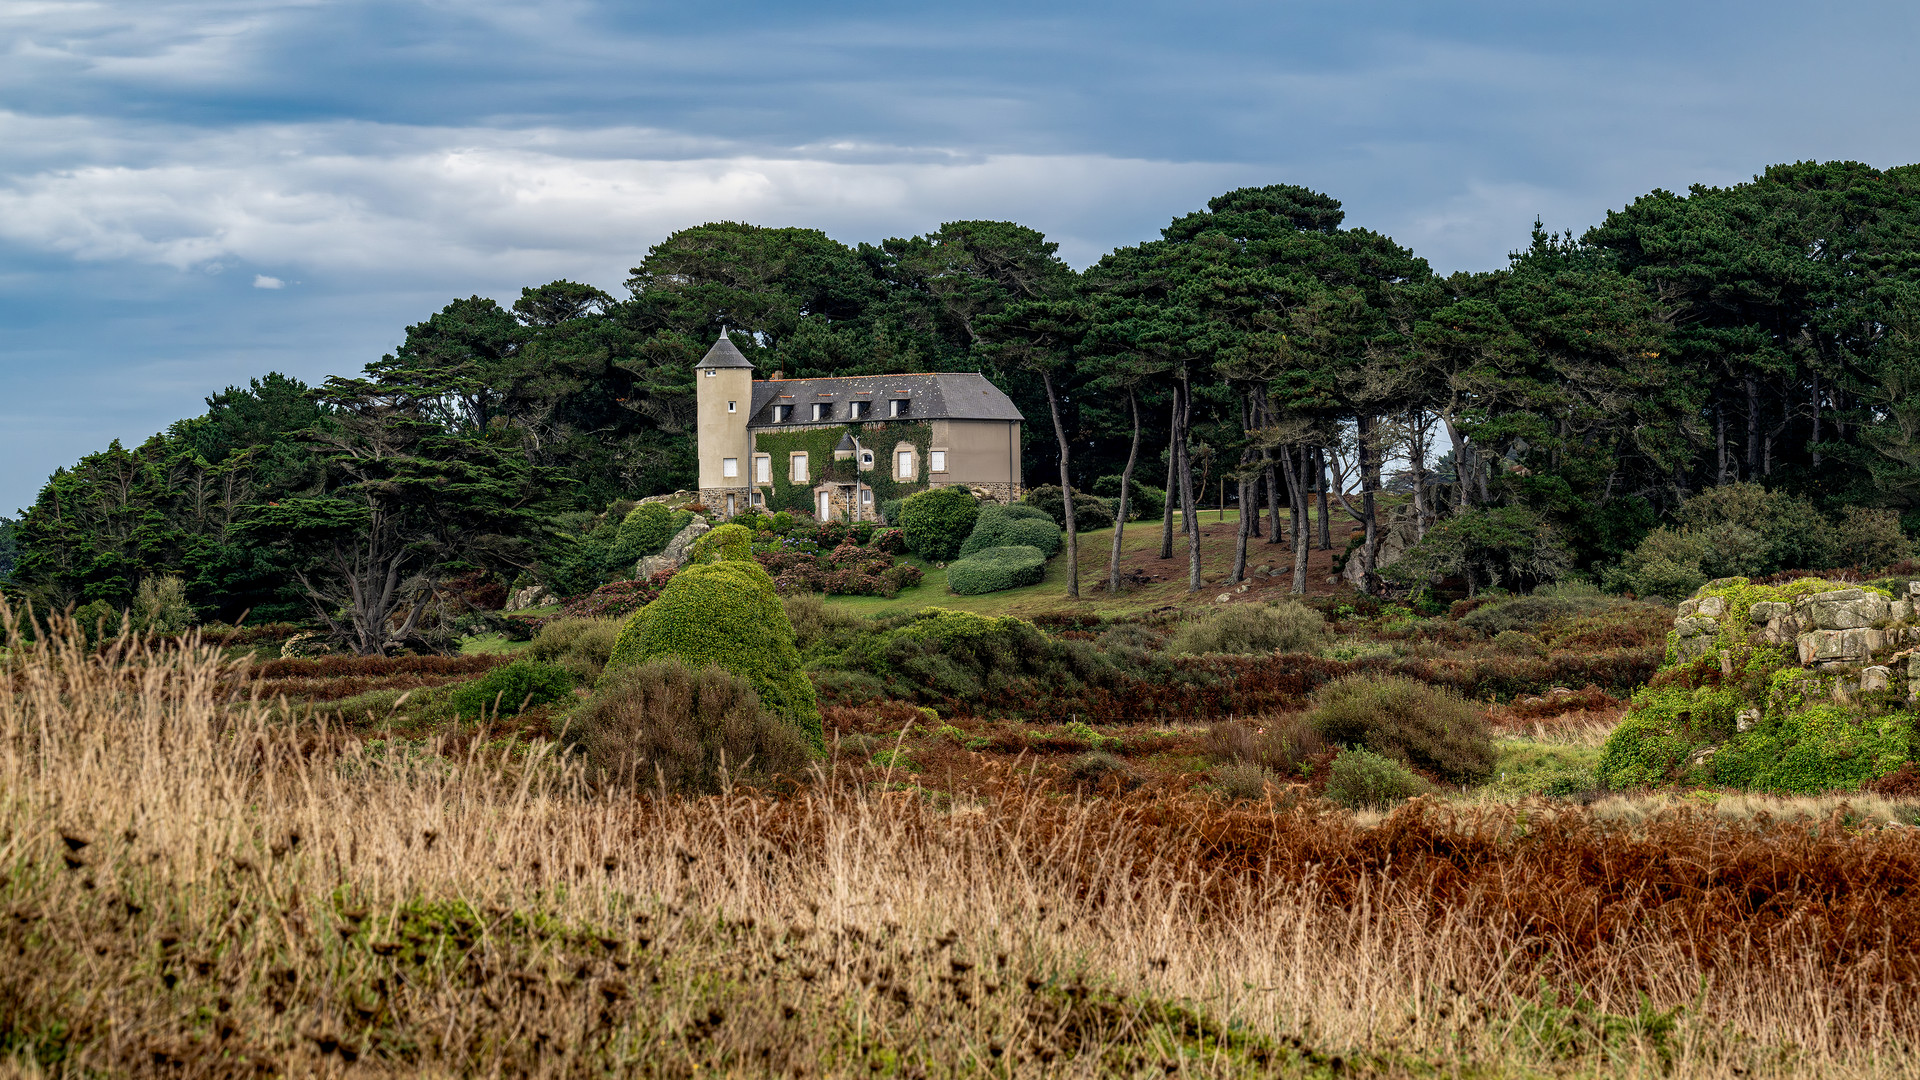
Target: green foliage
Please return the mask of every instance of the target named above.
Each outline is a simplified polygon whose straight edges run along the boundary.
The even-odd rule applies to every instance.
[[[1593,790],[1600,786],[1596,773],[1601,751],[1588,747],[1555,745],[1517,740],[1500,744],[1494,777],[1488,786],[1494,793],[1505,796],[1545,795],[1563,797]]]
[[[1214,787],[1224,798],[1234,802],[1252,802],[1264,798],[1269,784],[1280,783],[1280,778],[1273,770],[1251,762],[1234,761],[1216,766],[1209,772]]]
[[[1129,520],[1147,520],[1161,518],[1165,506],[1166,492],[1161,489],[1144,484],[1136,477],[1132,482],[1128,506]],[[1093,486],[1093,494],[1107,500],[1117,515],[1122,478],[1118,473],[1100,477]]]
[[[574,718],[590,776],[602,783],[683,792],[720,791],[727,781],[749,776],[800,776],[811,759],[806,733],[793,722],[764,708],[749,681],[716,665],[691,668],[677,657],[667,656],[622,668],[607,675]]]
[[[1074,497],[1076,529],[1082,532],[1114,526],[1114,504],[1107,500],[1075,490]],[[1062,530],[1065,526],[1065,501],[1060,486],[1048,484],[1028,488],[1023,498],[1023,504],[1043,512]]]
[[[611,655],[621,624],[618,618],[554,618],[543,625],[527,647],[527,656],[535,660],[555,664],[565,669],[583,683],[591,683],[599,677]]]
[[[634,507],[620,522],[608,559],[616,567],[629,568],[641,558],[657,554],[691,521],[693,514],[683,510],[673,510],[661,503],[647,503]]]
[[[954,559],[972,531],[980,509],[974,496],[962,486],[942,486],[908,497],[903,501],[900,511],[900,522],[908,549],[928,561],[943,562]]]
[[[688,567],[673,577],[659,597],[629,618],[619,634],[607,666],[608,675],[621,668],[665,656],[676,656],[694,668],[714,663],[749,681],[763,705],[799,726],[816,748],[824,744],[815,692],[802,669],[793,629],[769,576],[756,563],[728,560]]]
[[[1401,757],[1457,783],[1477,782],[1490,774],[1497,755],[1485,717],[1477,707],[1448,691],[1398,676],[1350,675],[1328,684],[1314,693],[1308,720],[1328,741],[1365,747],[1377,753]]]
[[[725,524],[714,528],[698,537],[689,550],[689,563],[700,564],[729,560],[749,562],[753,560],[753,533],[743,526],[736,524]]]
[[[1488,585],[1523,590],[1556,580],[1571,567],[1571,555],[1558,539],[1556,529],[1524,506],[1473,507],[1437,522],[1420,542],[1399,561],[1382,571],[1384,577],[1414,585],[1431,583],[1456,574],[1465,578],[1471,592]]]
[[[926,489],[933,427],[926,421],[884,420],[850,424],[812,425],[783,430],[759,430],[754,435],[756,452],[770,455],[773,462],[771,485],[755,485],[767,491],[766,507],[774,510],[811,516],[817,511],[813,489],[822,482],[852,482],[857,474],[860,483],[872,491],[874,504],[889,524],[898,524],[897,515],[886,510],[889,505]],[[850,433],[875,456],[875,467],[859,471],[856,458],[836,461],[833,453],[842,438]],[[914,478],[897,478],[891,455],[894,446],[903,441],[915,447],[919,471]],[[804,451],[808,454],[809,474],[805,483],[795,484],[788,468],[789,454]]]
[[[1327,634],[1325,619],[1321,613],[1292,599],[1258,605],[1234,605],[1223,610],[1202,614],[1181,624],[1167,643],[1167,651],[1173,654],[1311,652],[1325,642]]]
[[[180,634],[193,624],[195,613],[187,598],[186,584],[180,577],[172,575],[150,576],[141,581],[130,612],[134,629],[146,633],[164,635]]]
[[[1123,759],[1108,751],[1096,749],[1076,756],[1068,766],[1068,775],[1081,783],[1096,784],[1111,776],[1126,778],[1132,774]]]
[[[957,595],[979,595],[1039,583],[1044,576],[1046,556],[1040,549],[1028,546],[1008,546],[982,549],[952,563],[947,568],[948,588]]]
[[[4,516],[0,516],[0,585],[4,585],[11,577],[16,563],[18,550],[15,534],[15,522]]]
[[[1401,761],[1365,749],[1349,748],[1341,752],[1332,762],[1325,792],[1327,798],[1342,805],[1354,808],[1379,808],[1420,794],[1428,787]]]
[[[483,676],[459,686],[452,696],[451,705],[459,715],[465,718],[515,715],[527,707],[571,700],[575,675],[563,666],[532,659],[522,659],[493,669]]]
[[[816,646],[834,639],[857,627],[863,620],[829,603],[817,594],[808,592],[786,594],[780,601],[794,630],[797,649],[804,655]]]
[[[1876,717],[1859,708],[1826,703],[1802,705],[1796,701],[1795,707],[1773,709],[1749,731],[1737,735],[1715,751],[1712,760],[1712,776],[1720,783],[1766,792],[1806,794],[1859,787],[1863,782],[1894,772],[1909,756],[1915,728],[1915,716],[1905,710]]]
[[[990,503],[981,507],[972,530],[958,553],[963,558],[988,548],[1011,546],[1027,546],[1037,548],[1048,558],[1057,553],[1063,541],[1061,530],[1037,508],[1023,506],[1018,508],[1023,514],[1015,515],[1012,508]]]
[[[1634,694],[1627,716],[1608,737],[1595,774],[1602,785],[1613,790],[1659,786],[1682,779],[1690,767],[1691,756],[1702,747],[1733,734],[1743,698],[1731,687],[1689,688],[1671,685],[1644,688]]]
[[[1864,570],[1883,568],[1913,557],[1914,545],[1902,530],[1899,515],[1892,510],[1857,506],[1845,507],[1835,526],[1836,560],[1839,565],[1859,567]]]
[[[1560,588],[1540,590],[1531,595],[1499,600],[1477,607],[1459,620],[1459,624],[1490,638],[1504,631],[1536,632],[1554,621],[1620,608],[1625,604],[1620,598],[1601,596],[1597,592]]]

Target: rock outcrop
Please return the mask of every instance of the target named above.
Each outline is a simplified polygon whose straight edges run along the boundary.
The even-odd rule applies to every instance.
[[[1739,643],[1758,648],[1790,649],[1793,662],[1802,667],[1823,670],[1863,667],[1856,680],[1858,690],[1886,689],[1892,668],[1871,663],[1894,653],[1902,669],[1920,662],[1920,655],[1909,661],[1905,651],[1920,645],[1920,621],[1916,621],[1916,602],[1920,600],[1920,581],[1912,581],[1899,598],[1890,598],[1876,590],[1840,585],[1791,601],[1761,601],[1750,604]],[[1722,633],[1731,610],[1725,595],[1701,595],[1679,604],[1674,622],[1674,659],[1686,662],[1726,650],[1732,641]],[[1914,667],[1912,678],[1920,679],[1920,667]]]
[[[705,518],[696,514],[688,524],[672,538],[660,553],[638,559],[633,572],[633,580],[644,581],[663,570],[677,570],[688,561],[689,551],[696,540],[711,529]]]

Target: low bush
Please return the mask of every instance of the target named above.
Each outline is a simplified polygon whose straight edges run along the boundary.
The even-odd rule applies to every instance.
[[[620,620],[613,618],[571,618],[559,617],[544,623],[527,648],[527,656],[532,659],[557,665],[567,670],[583,683],[591,683],[602,673],[611,654],[620,626]]]
[[[1889,509],[1850,506],[1845,509],[1835,526],[1838,564],[1872,570],[1890,566],[1911,558],[1914,553],[1913,543],[1902,530],[1898,513]]]
[[[1205,615],[1180,625],[1168,642],[1167,650],[1174,654],[1303,652],[1312,651],[1324,643],[1327,635],[1325,619],[1322,614],[1291,599],[1260,605],[1239,605]]]
[[[1067,773],[1074,779],[1083,783],[1096,784],[1111,776],[1130,778],[1131,772],[1123,759],[1108,751],[1092,750],[1074,757]]]
[[[619,634],[606,671],[672,655],[693,666],[716,664],[748,680],[765,706],[797,724],[816,747],[822,745],[821,722],[814,690],[803,671],[791,625],[770,578],[756,562],[728,561],[687,567],[671,579],[659,597],[629,618]]]
[[[1300,714],[1288,714],[1256,724],[1238,721],[1224,721],[1210,725],[1202,747],[1210,757],[1219,762],[1254,764],[1291,778],[1305,778],[1311,759],[1327,752],[1328,745],[1317,729]]]
[[[1363,749],[1352,748],[1342,751],[1332,762],[1325,794],[1328,799],[1351,808],[1381,808],[1422,793],[1426,786],[1405,764],[1393,758]]]
[[[463,717],[514,715],[528,707],[570,700],[575,680],[574,674],[560,665],[524,658],[496,668],[480,678],[464,684],[454,691],[451,701],[454,712]]]
[[[1605,596],[1588,589],[1542,589],[1531,595],[1508,598],[1498,598],[1475,607],[1458,620],[1459,624],[1490,639],[1505,630],[1533,633],[1552,621],[1623,607],[1625,602],[1616,597]]]
[[[1108,500],[1076,490],[1073,494],[1076,528],[1080,532],[1112,527],[1114,523],[1114,505]],[[1065,510],[1062,489],[1057,485],[1041,485],[1028,489],[1023,499],[1025,505],[1045,512],[1055,525],[1065,529]]]
[[[1127,509],[1130,520],[1147,520],[1161,517],[1165,507],[1166,493],[1161,489],[1146,485],[1135,479],[1132,483]],[[1094,484],[1093,494],[1107,500],[1112,504],[1117,515],[1122,483],[1122,476],[1116,474],[1100,477]]]
[[[1046,556],[1040,549],[1029,546],[1014,546],[983,549],[950,564],[947,571],[948,587],[957,595],[979,595],[1039,583],[1044,575]]]
[[[673,575],[674,570],[661,570],[645,580],[630,580],[616,581],[599,587],[588,593],[567,599],[555,618],[580,618],[584,619],[625,618],[657,598]]]
[[[130,613],[133,625],[137,631],[150,634],[169,635],[182,633],[194,622],[195,612],[188,600],[185,581],[177,575],[149,575],[141,579]]]
[[[1269,784],[1277,781],[1278,777],[1269,769],[1253,763],[1236,762],[1218,766],[1212,770],[1210,775],[1215,788],[1226,798],[1236,802],[1262,800]]]
[[[1479,710],[1454,693],[1398,676],[1352,675],[1329,684],[1315,693],[1309,720],[1322,736],[1333,742],[1365,747],[1375,753],[1401,757],[1459,784],[1480,781],[1490,774],[1497,756],[1488,723]]]
[[[694,669],[674,657],[664,657],[611,672],[574,718],[590,775],[603,784],[648,788],[658,786],[677,792],[714,792],[729,780],[747,776],[796,776],[804,772],[810,759],[806,735],[789,721],[764,708],[748,681],[711,664]]]
[[[772,577],[779,593],[816,592],[831,595],[865,595],[894,597],[903,589],[919,584],[923,576],[921,570],[912,564],[896,562],[894,556],[876,547],[861,547],[849,541],[823,552],[811,541],[787,539],[774,548],[757,553],[754,558]]]
[[[899,510],[899,522],[908,549],[928,561],[945,562],[955,558],[972,530],[979,511],[977,500],[965,487],[944,486],[915,494],[903,500]]]
[[[796,647],[803,654],[817,645],[858,626],[862,619],[826,603],[819,594],[808,592],[786,594],[782,598],[782,605],[794,630]]]

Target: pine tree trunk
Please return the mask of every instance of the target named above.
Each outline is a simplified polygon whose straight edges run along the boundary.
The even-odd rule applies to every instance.
[[[1121,491],[1116,518],[1108,575],[1108,596],[1117,595],[1120,585],[1120,562],[1122,554],[1122,538],[1130,507],[1131,478],[1134,472],[1140,445],[1142,426],[1137,394],[1129,389],[1129,405],[1133,423],[1133,432],[1129,456],[1122,475]]]
[[[1293,447],[1288,449],[1287,462],[1290,501],[1292,505],[1293,574],[1290,592],[1295,595],[1304,595],[1311,539],[1309,534],[1308,503],[1305,484],[1307,451],[1305,447]]]
[[[1060,414],[1057,395],[1050,372],[1042,371],[1043,383],[1047,396],[1060,453],[1060,472],[1064,511],[1068,573],[1067,595],[1072,598],[1079,598],[1079,580],[1077,556],[1077,527],[1069,467],[1069,446]]]
[[[1318,526],[1318,545],[1320,550],[1331,550],[1332,545],[1330,529],[1329,494],[1329,471],[1326,461],[1324,448],[1314,448],[1313,459],[1316,474]]]
[[[1180,379],[1180,394],[1183,404],[1181,413],[1179,482],[1181,490],[1182,510],[1188,542],[1189,564],[1189,592],[1196,592],[1202,587],[1200,537],[1190,454],[1190,427],[1191,417],[1189,376],[1183,367]]]

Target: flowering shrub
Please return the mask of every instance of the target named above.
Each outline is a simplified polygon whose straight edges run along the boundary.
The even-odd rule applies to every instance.
[[[829,551],[822,552],[819,545],[807,540],[787,537],[774,544],[756,544],[756,560],[774,577],[776,589],[782,593],[808,591],[839,595],[869,595],[893,597],[902,589],[918,584],[922,576],[920,569],[909,564],[897,564],[892,555],[876,547],[863,547],[846,540]]]
[[[661,570],[644,581],[632,580],[612,582],[585,594],[567,599],[562,609],[554,618],[623,618],[657,598],[675,571]]]

